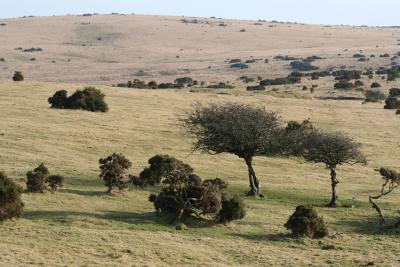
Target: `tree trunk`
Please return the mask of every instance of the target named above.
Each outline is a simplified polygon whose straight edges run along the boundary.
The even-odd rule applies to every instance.
[[[336,207],[338,204],[338,197],[336,191],[336,186],[339,182],[336,177],[336,166],[332,166],[334,167],[330,167],[331,175],[331,182],[332,194],[330,203],[326,206],[332,207]]]
[[[250,190],[247,195],[250,196],[263,197],[263,196],[260,191],[260,183],[258,179],[252,166],[252,158],[246,158],[245,161],[248,168],[249,183],[250,189]]]

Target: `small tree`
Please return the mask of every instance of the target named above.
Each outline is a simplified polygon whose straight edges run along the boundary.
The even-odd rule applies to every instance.
[[[21,195],[23,191],[22,187],[16,184],[2,172],[0,172],[0,222],[9,219],[16,217],[20,217],[22,213],[24,204],[21,199]]]
[[[284,226],[291,231],[294,236],[305,236],[311,238],[322,238],[328,235],[328,231],[325,225],[322,217],[318,216],[317,211],[311,206],[301,206],[296,207],[295,211],[290,217],[287,222]]]
[[[99,161],[99,167],[101,171],[100,176],[104,183],[104,185],[108,187],[107,193],[112,193],[113,186],[117,186],[121,191],[125,186],[125,181],[123,176],[127,169],[131,168],[131,162],[122,154],[118,154],[114,153],[106,158],[101,158]]]
[[[196,138],[196,140],[193,145],[194,149],[206,153],[214,154],[227,153],[233,154],[244,160],[248,168],[248,173],[250,188],[248,195],[261,196],[260,183],[257,177],[252,164],[253,157],[263,155],[273,155],[277,153],[276,140],[279,134],[278,125],[278,119],[276,113],[267,111],[262,107],[255,107],[250,105],[237,103],[226,103],[224,104],[212,104],[208,106],[202,106],[198,104],[192,111],[188,112],[181,121],[183,127],[188,133]]]
[[[46,166],[42,163],[32,171],[27,172],[26,177],[27,175],[27,181],[26,183],[28,192],[37,192],[44,193],[44,192],[47,188],[46,182],[49,175],[49,172]]]
[[[57,191],[59,187],[60,188],[63,187],[64,183],[64,177],[60,175],[49,175],[46,182],[47,183],[53,192]]]
[[[16,70],[13,76],[13,81],[23,81],[24,79],[24,77],[22,73],[23,72],[17,71]]]
[[[383,185],[382,185],[380,194],[375,196],[369,196],[369,201],[372,205],[373,208],[377,211],[379,219],[380,227],[383,229],[385,225],[385,219],[380,207],[373,201],[378,199],[391,193],[392,191],[400,186],[400,173],[388,168],[380,168],[380,169],[376,171],[379,171],[384,181]],[[400,226],[400,221],[396,224]]]
[[[362,163],[366,163],[365,157],[359,150],[360,145],[356,143],[350,138],[339,132],[333,133],[327,133],[320,131],[314,131],[305,138],[303,145],[303,155],[306,160],[318,163],[324,163],[331,173],[331,183],[332,195],[331,200],[328,206],[334,207],[338,205],[338,197],[336,191],[336,187],[339,182],[336,173],[337,165]]]

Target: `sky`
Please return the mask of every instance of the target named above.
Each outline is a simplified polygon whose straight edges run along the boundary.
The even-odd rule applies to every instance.
[[[131,14],[129,13],[152,15],[164,15],[210,17],[211,16],[238,19],[259,19],[318,24],[335,24],[381,26],[400,26],[400,0],[0,0],[0,18],[11,18],[31,15],[38,16],[44,16],[91,13],[109,13],[113,12]]]

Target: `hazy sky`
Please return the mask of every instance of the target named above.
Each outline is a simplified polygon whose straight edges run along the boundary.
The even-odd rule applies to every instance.
[[[310,23],[364,25],[400,25],[400,0],[0,0],[0,18],[8,18],[29,15],[42,16],[89,13],[109,13],[113,12],[142,14],[200,16],[208,17],[213,16],[227,18],[250,19],[260,19]]]

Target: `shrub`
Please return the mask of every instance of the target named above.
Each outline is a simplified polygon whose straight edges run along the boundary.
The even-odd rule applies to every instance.
[[[47,181],[46,181],[49,186],[53,191],[57,191],[59,187],[60,188],[63,187],[64,183],[64,177],[60,175],[50,175],[49,177],[48,175]]]
[[[225,189],[227,188],[229,184],[221,179],[219,178],[214,178],[216,179],[212,179],[204,180],[202,184],[204,186],[208,186],[213,185],[217,186],[221,189]],[[201,178],[200,181],[201,183]]]
[[[320,68],[312,65],[308,62],[296,61],[294,61],[290,63],[291,68],[296,70],[303,71],[310,71],[319,69]]]
[[[345,80],[342,80],[334,84],[334,88],[337,89],[350,89],[354,88],[354,84]]]
[[[227,84],[223,82],[221,82],[217,84],[213,84],[206,87],[208,88],[213,89],[233,89],[234,87],[234,86]]]
[[[49,105],[51,103],[51,108],[66,109],[80,109],[89,111],[94,112],[108,112],[108,106],[104,99],[105,95],[99,90],[93,87],[87,87],[82,90],[78,90],[73,94],[67,98],[67,92],[64,90],[57,91],[52,97],[48,98]]]
[[[354,83],[355,88],[356,87],[360,87],[364,86],[364,83],[362,81],[358,80],[357,79]]]
[[[385,102],[384,110],[385,109],[400,109],[400,99],[393,97],[388,97]]]
[[[177,78],[175,81],[176,84],[183,85],[183,86],[188,84],[192,84],[193,83],[193,79],[189,77],[184,77],[182,78]]]
[[[232,221],[234,220],[238,220],[244,218],[246,214],[246,211],[245,206],[243,200],[239,197],[238,196],[230,197],[223,196],[222,203],[222,207],[218,215],[219,222],[223,223],[227,223]]]
[[[295,211],[289,218],[286,224],[284,225],[287,229],[292,231],[293,236],[305,236],[311,238],[322,238],[328,235],[328,230],[324,223],[323,218],[319,216],[314,208],[310,206],[301,206],[296,207]]]
[[[24,79],[24,77],[22,73],[23,72],[17,71],[16,70],[13,76],[13,81],[23,81]]]
[[[377,83],[378,82],[373,82],[370,87],[373,88],[377,88],[381,87],[381,84]]]
[[[107,193],[111,193],[114,186],[117,186],[121,191],[125,187],[126,183],[123,176],[127,169],[131,168],[131,162],[122,154],[118,154],[114,153],[109,156],[105,158],[101,158],[99,161],[99,167],[101,172],[99,176],[103,181],[104,185],[108,187]]]
[[[16,217],[20,217],[23,211],[23,207],[24,205],[21,199],[21,195],[23,191],[22,187],[16,184],[2,172],[0,172],[0,221],[2,221]]]
[[[243,63],[233,63],[235,64],[231,64],[230,67],[231,68],[243,69],[247,69],[249,66],[247,64]]]
[[[26,183],[28,192],[38,192],[43,193],[47,188],[46,183],[48,175],[49,177],[49,172],[47,167],[42,163],[32,171],[27,172],[26,177],[27,175],[27,181]]]
[[[248,91],[261,91],[265,90],[265,87],[261,85],[258,85],[254,86],[249,86],[245,89]]]
[[[398,88],[391,88],[389,91],[389,97],[396,97],[400,96],[400,89]]]
[[[292,84],[300,83],[302,78],[298,77],[289,76],[284,78],[269,79],[265,79],[261,81],[260,80],[260,85],[263,86],[279,85]]]
[[[348,81],[354,79],[360,79],[361,77],[361,71],[353,70],[339,70],[341,71],[336,71],[332,72],[332,75],[336,78],[334,79],[341,81],[339,80],[344,80]]]
[[[365,102],[378,102],[385,99],[386,96],[382,92],[369,90],[365,92]]]

